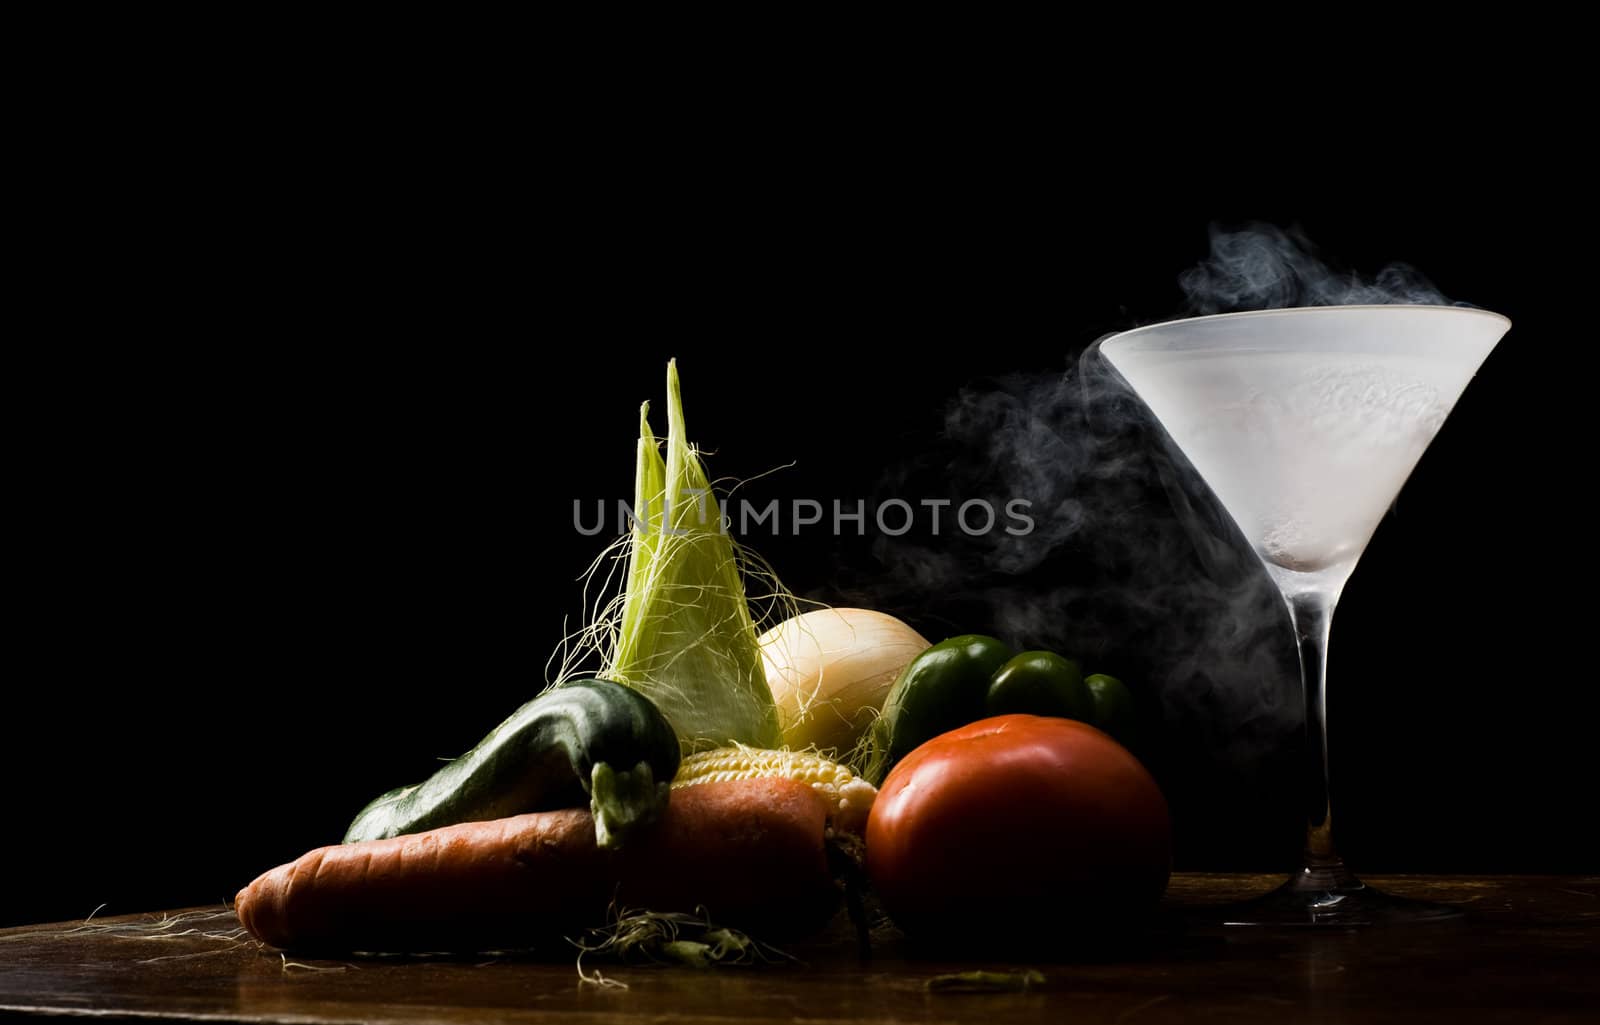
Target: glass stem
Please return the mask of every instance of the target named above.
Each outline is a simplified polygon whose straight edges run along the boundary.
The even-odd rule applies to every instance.
[[[1306,798],[1307,826],[1303,875],[1309,882],[1325,885],[1343,882],[1349,877],[1333,844],[1327,745],[1327,645],[1336,596],[1321,592],[1305,592],[1287,598],[1297,636],[1305,710],[1306,740]]]

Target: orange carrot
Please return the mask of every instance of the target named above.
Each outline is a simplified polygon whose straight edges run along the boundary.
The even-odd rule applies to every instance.
[[[604,923],[608,907],[691,912],[702,905],[714,921],[783,933],[818,924],[837,907],[823,840],[826,807],[807,784],[783,779],[756,779],[706,784],[674,791],[660,823],[619,851],[599,851],[589,811],[573,809],[462,824],[391,839],[319,848],[263,874],[238,894],[235,905],[242,924],[255,937],[274,946],[301,949],[390,951],[483,949],[528,943]]]

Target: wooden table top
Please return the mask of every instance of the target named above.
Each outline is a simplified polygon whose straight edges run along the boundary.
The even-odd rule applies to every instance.
[[[226,909],[199,909],[163,916],[138,916],[0,930],[0,1018],[43,1014],[149,1020],[329,1023],[445,1021],[560,1022],[983,1022],[987,1025],[1045,1020],[1079,1023],[1250,1022],[1560,1023],[1596,1021],[1600,990],[1600,877],[1412,877],[1371,879],[1396,894],[1462,903],[1469,913],[1461,921],[1349,931],[1234,929],[1190,924],[1146,951],[1113,959],[1035,964],[939,963],[911,959],[892,942],[864,963],[844,932],[798,952],[805,964],[711,969],[599,966],[627,989],[581,984],[572,960],[344,961],[299,960],[235,937],[236,921]],[[1263,876],[1179,874],[1166,901],[1175,919],[1198,907],[1263,893],[1278,880]],[[954,993],[930,990],[929,979],[952,970],[982,968],[1010,972],[1036,968],[1044,982],[1024,992]]]

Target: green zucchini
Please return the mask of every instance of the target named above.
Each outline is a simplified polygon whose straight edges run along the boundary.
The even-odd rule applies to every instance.
[[[461,823],[590,804],[599,847],[620,847],[630,832],[653,821],[664,807],[680,760],[679,742],[671,727],[649,698],[619,684],[598,678],[566,682],[522,706],[471,750],[442,767],[424,782],[386,792],[362,809],[345,834],[345,844],[385,838]]]

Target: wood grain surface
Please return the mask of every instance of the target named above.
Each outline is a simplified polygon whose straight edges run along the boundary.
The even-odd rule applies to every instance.
[[[298,960],[236,937],[236,919],[222,908],[0,930],[0,1017],[93,1016],[99,1021],[144,1020],[329,1023],[444,1022],[797,1022],[837,1023],[1062,1021],[1075,1023],[1258,1022],[1552,1023],[1594,1022],[1600,994],[1600,877],[1379,877],[1371,881],[1396,894],[1462,903],[1469,914],[1455,922],[1349,931],[1230,929],[1208,923],[1205,907],[1267,891],[1277,880],[1263,876],[1182,874],[1175,877],[1166,903],[1168,928],[1142,946],[1064,961],[1016,963],[979,959],[958,963],[917,959],[891,933],[864,959],[846,924],[794,952],[802,963],[744,968],[594,966],[627,988],[581,984],[571,957],[434,960]],[[950,993],[930,989],[931,978],[973,967],[1012,973],[1034,968],[1044,981],[1026,992]]]

